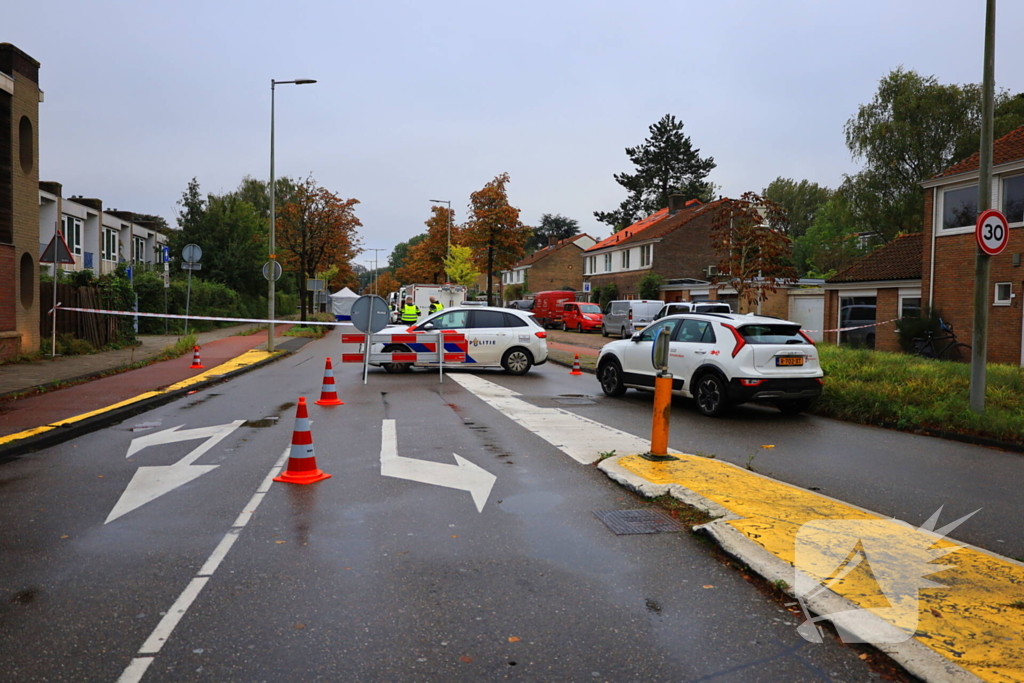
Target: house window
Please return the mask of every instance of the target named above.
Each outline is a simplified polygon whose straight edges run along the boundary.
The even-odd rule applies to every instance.
[[[964,227],[973,227],[977,219],[978,213],[977,203],[978,199],[978,185],[968,186],[943,191],[943,219],[942,228],[946,230]]]
[[[591,256],[593,257],[588,257],[589,265],[588,274],[592,274],[596,273],[597,269],[597,260],[596,256]]]
[[[118,235],[117,231],[110,228],[103,228],[102,253],[102,257],[104,261],[112,262],[116,260],[118,249]]]
[[[608,253],[604,255],[604,272],[610,272],[612,268],[612,253]]]
[[[1017,223],[1024,222],[1024,175],[1020,175],[1004,179],[1003,184],[1002,211],[1009,223]]]
[[[82,222],[80,219],[65,215],[63,218],[63,234],[65,239],[72,254],[77,255],[82,255]]]
[[[145,237],[139,236],[133,236],[133,255],[135,263],[142,263],[146,262],[145,253],[146,245],[146,241]]]
[[[994,297],[993,305],[998,306],[1008,306],[1011,304],[1012,294],[1012,284],[1009,282],[1001,282],[995,284]]]
[[[640,247],[640,268],[651,266],[651,257],[652,245],[648,244]]]
[[[921,297],[919,296],[901,296],[899,300],[899,317],[904,318],[918,318],[921,314]]]
[[[621,252],[621,269],[629,269],[630,265],[630,250],[625,250]]]

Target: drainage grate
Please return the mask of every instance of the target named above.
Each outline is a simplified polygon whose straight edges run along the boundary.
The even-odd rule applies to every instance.
[[[595,401],[589,399],[583,398],[557,398],[554,400],[558,403],[565,405],[596,405]]]
[[[647,508],[648,509],[596,511],[592,513],[617,535],[644,534],[685,531],[685,527],[668,515],[659,510]]]

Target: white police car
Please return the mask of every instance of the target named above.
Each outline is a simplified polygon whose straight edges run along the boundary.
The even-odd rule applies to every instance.
[[[653,390],[656,372],[652,363],[653,340],[660,330],[671,335],[669,346],[669,371],[673,376],[673,394],[694,398],[700,412],[709,416],[721,415],[729,406],[751,401],[770,402],[787,414],[807,410],[822,393],[823,375],[817,351],[810,338],[801,331],[800,324],[772,317],[721,313],[690,313],[664,317],[628,339],[611,342],[603,347],[598,358],[597,377],[605,395],[620,396],[629,388]]]
[[[449,330],[464,335],[466,339],[466,360],[458,367],[502,367],[506,372],[516,375],[526,374],[532,366],[546,363],[548,355],[546,333],[527,311],[494,307],[473,306],[449,308],[429,316],[412,326],[388,326],[378,334],[419,334]],[[432,342],[406,342],[401,343],[374,344],[373,353],[427,353],[434,349]],[[437,366],[436,361],[422,361],[415,363],[373,363],[392,373],[408,372],[414,365],[424,367]],[[460,348],[451,343],[446,343],[446,352],[461,352]]]

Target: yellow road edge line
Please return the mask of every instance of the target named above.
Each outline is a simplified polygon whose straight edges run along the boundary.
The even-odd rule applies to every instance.
[[[270,353],[264,351],[250,350],[220,365],[187,379],[168,386],[162,390],[150,391],[111,405],[92,411],[60,420],[59,424],[51,424],[0,437],[0,446],[16,441],[46,433],[59,428],[63,425],[75,423],[137,402],[192,386],[217,376],[221,376],[245,367],[251,366],[266,359],[285,353],[281,350]]]
[[[1024,611],[1009,605],[1024,598],[1024,564],[976,548],[964,547],[941,558],[935,574],[927,576],[940,585],[920,589],[915,640],[983,680],[1003,683],[1024,682]],[[882,516],[718,460],[682,454],[679,461],[655,463],[632,455],[614,459],[616,465],[656,485],[677,485],[731,514],[721,521],[786,564],[795,566],[796,534],[804,523],[820,520],[863,520],[869,524],[887,524],[896,530],[899,526]],[[831,590],[861,608],[880,610],[889,604],[875,579],[867,572],[853,571]],[[912,535],[928,537],[925,546],[950,547],[961,545],[953,541],[934,541],[934,536],[914,529],[904,529],[892,535],[892,552],[906,553]]]

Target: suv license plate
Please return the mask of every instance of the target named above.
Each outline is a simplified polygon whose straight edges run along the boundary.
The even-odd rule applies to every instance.
[[[776,358],[776,366],[802,366],[804,363],[804,358],[796,356],[791,356],[789,357],[780,357]]]

